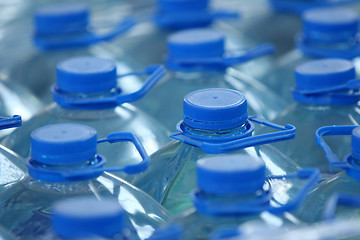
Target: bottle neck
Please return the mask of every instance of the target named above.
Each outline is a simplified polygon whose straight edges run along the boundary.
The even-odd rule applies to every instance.
[[[248,122],[246,122],[246,123],[240,126],[228,129],[220,129],[212,130],[195,128],[187,125],[184,122],[184,129],[183,127],[184,132],[191,135],[195,135],[203,137],[210,137],[214,138],[229,137],[246,133],[248,130]]]
[[[270,192],[263,189],[259,189],[256,191],[247,193],[229,194],[214,194],[205,192],[198,190],[194,195],[193,199],[196,210],[202,214],[207,215],[237,215],[254,214],[258,214],[263,211],[265,211],[270,202],[271,196]]]
[[[96,111],[104,109],[114,109],[119,105],[115,102],[101,102],[101,100],[109,98],[113,98],[122,93],[120,88],[114,88],[110,90],[105,92],[87,93],[79,93],[69,92],[63,91],[55,87],[52,91],[53,97],[55,102],[63,108],[81,110],[96,110]],[[86,102],[84,101],[92,102],[85,104],[75,104],[78,102]]]
[[[35,160],[31,158],[27,159],[26,164],[28,168],[29,175],[34,179],[46,182],[60,183],[65,182],[75,182],[85,180],[87,180],[98,177],[102,172],[101,170],[106,161],[103,157],[99,155],[95,155],[93,159],[86,160],[75,163],[66,163],[66,161],[58,160],[55,164],[42,163]]]

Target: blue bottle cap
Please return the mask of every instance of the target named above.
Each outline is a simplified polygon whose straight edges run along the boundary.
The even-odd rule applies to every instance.
[[[53,211],[52,222],[53,230],[61,237],[66,239],[96,237],[111,237],[122,232],[124,228],[124,220],[125,214],[123,208],[121,207],[116,199],[102,199],[100,200],[94,197],[79,197],[62,200],[54,204],[52,211]]]
[[[199,189],[205,192],[216,194],[237,194],[254,192],[262,188],[266,180],[266,169],[264,161],[262,159],[243,154],[236,154],[232,155],[223,155],[204,158],[197,161],[197,183]]]
[[[326,88],[348,83],[347,82],[352,79],[355,79],[356,75],[354,66],[350,61],[341,59],[324,59],[320,60],[316,60],[312,61],[302,64],[295,68],[296,90],[314,90]]]
[[[209,0],[158,0],[157,3],[157,7],[159,11],[168,12],[191,11],[202,10],[207,9],[209,4]]]
[[[352,154],[351,154],[354,159],[360,160],[360,127],[356,127],[358,128],[353,129],[352,134]]]
[[[216,88],[211,89],[202,89],[188,94],[184,97],[183,106],[183,111],[184,123],[189,126],[194,128],[211,130],[220,129],[227,129],[241,126],[246,123],[248,118],[247,109],[247,102],[245,96],[241,93],[235,90]]]
[[[225,48],[225,36],[217,31],[210,29],[200,28],[196,29],[180,31],[169,36],[167,40],[168,54],[168,61],[184,60],[189,59],[218,58],[222,58],[224,54]]]
[[[53,5],[45,6],[36,11],[34,18],[35,30],[37,34],[51,35],[56,34],[60,34],[73,33],[77,32],[84,31],[88,25],[89,21],[89,10],[87,6],[82,4],[55,4]]]
[[[335,41],[347,41],[350,37],[355,37],[358,31],[358,23],[359,19],[357,13],[351,9],[335,8],[319,8],[317,9],[312,9],[305,12],[302,17],[303,21],[303,31],[306,38],[310,40],[331,42]]]
[[[56,87],[63,91],[67,92],[80,93],[96,93],[105,92],[110,90],[116,87],[117,83],[117,78],[116,65],[113,60],[105,59],[94,57],[76,57],[64,61],[59,63],[56,68],[56,74],[57,78]]]
[[[42,127],[35,130],[31,133],[31,158],[40,163],[55,165],[58,164],[67,164],[83,162],[87,160],[92,160],[97,153],[97,134],[95,129],[84,125],[76,124],[56,124]]]

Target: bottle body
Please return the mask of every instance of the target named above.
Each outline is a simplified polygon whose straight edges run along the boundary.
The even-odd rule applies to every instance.
[[[0,221],[8,230],[21,239],[39,239],[51,229],[51,207],[55,201],[73,196],[95,196],[98,198],[116,198],[127,213],[127,217],[135,223],[134,226],[136,232],[131,234],[137,239],[144,239],[150,236],[154,230],[160,226],[165,221],[169,219],[169,213],[143,192],[124,181],[107,173],[105,173],[95,179],[81,181],[57,183],[45,182],[27,177],[6,191],[0,196],[0,200],[2,207]],[[147,217],[151,215],[154,217]]]
[[[52,85],[56,82],[56,66],[58,63],[73,57],[84,56],[93,56],[105,58],[113,58],[112,52],[107,52],[104,47],[108,44],[105,42],[87,47],[82,47],[54,50],[35,50],[21,61],[7,70],[9,76],[5,80],[9,82],[14,82],[23,86],[40,99],[43,103],[48,104],[52,102],[52,95],[50,89]],[[119,71],[129,71],[129,66],[122,62],[119,62]],[[38,69],[35,72],[34,69]]]
[[[173,141],[152,155],[152,159],[150,164],[148,170],[135,176],[130,182],[146,192],[171,212],[176,215],[192,207],[192,203],[190,194],[196,187],[196,161],[201,158],[212,155],[203,152],[200,148],[196,147],[177,141]],[[267,145],[252,147],[232,152],[225,154],[244,154],[261,157],[265,162],[267,169],[267,175],[284,175],[287,173],[294,173],[300,168],[296,164],[272,147]],[[286,189],[286,186],[281,186]]]
[[[323,214],[326,203],[332,195],[336,193],[347,194],[356,194],[360,186],[360,181],[347,175],[345,172],[341,172],[322,182],[309,194],[304,202],[294,213],[297,217],[304,221],[308,223],[312,223],[324,220],[323,219]],[[336,214],[336,219],[343,220],[353,220],[358,218],[358,209],[342,207],[338,207]]]
[[[294,46],[294,37],[301,28],[301,20],[300,16],[293,14],[279,13],[275,12],[270,8],[267,5],[266,1],[259,0],[257,5],[253,2],[248,5],[254,4],[256,11],[256,13],[250,10],[241,12],[242,18],[235,21],[227,22],[223,21],[215,25],[215,28],[225,33],[232,39],[238,41],[238,47],[242,48],[250,45],[248,44],[259,44],[265,42],[270,42],[274,44],[276,48],[275,56],[278,57],[291,50]]]
[[[152,22],[146,21],[144,22],[140,22],[133,30],[135,33],[125,37],[116,39],[111,43],[101,46],[106,50],[116,54],[114,54],[114,59],[121,61],[125,62],[133,68],[131,69],[142,69],[152,64],[163,64],[163,58],[167,51],[167,47],[166,42],[167,38],[171,33],[171,31],[164,30],[157,28]],[[122,87],[126,90],[126,85]],[[124,57],[127,59],[124,61]]]
[[[326,158],[323,151],[315,142],[315,133],[317,129],[324,126],[337,125],[358,125],[360,121],[359,109],[357,105],[347,105],[343,106],[310,104],[295,103],[278,116],[274,121],[280,124],[289,123],[296,126],[296,137],[288,143],[273,143],[272,145],[278,149],[302,167],[305,168],[311,167],[318,168],[322,173],[324,177],[337,173],[340,170],[331,167]],[[336,153],[342,156],[351,152],[351,137],[346,137],[342,138],[342,144],[339,144],[339,139],[334,139],[330,137],[326,140],[334,151]]]
[[[5,81],[0,81],[0,116],[6,116],[21,115],[23,120],[27,121],[43,107],[43,104],[29,91],[18,84]],[[7,135],[13,131],[13,129],[7,129],[0,132],[0,138],[4,138]]]
[[[195,211],[194,209],[190,209],[189,211],[178,217],[172,221],[181,226],[184,230],[180,239],[187,240],[193,239],[200,240],[204,240],[208,239],[214,233],[223,229],[232,228],[236,228],[251,221],[273,226],[279,223],[281,227],[294,225],[296,223],[282,216],[273,215],[267,212],[264,212],[260,214],[253,214],[221,216],[214,216],[204,215],[200,213]]]
[[[277,206],[285,204],[289,201],[294,198],[296,194],[304,183],[304,181],[299,179],[282,179],[272,179],[266,182],[273,193],[269,202],[263,203],[258,202],[267,192],[262,190],[240,194],[221,194],[207,193],[198,189],[196,194],[202,195],[200,197],[194,196],[193,199],[198,198],[194,207],[187,210],[187,211],[171,220],[168,226],[177,225],[183,230],[180,239],[212,239],[209,237],[224,230],[234,229],[251,224],[261,224],[268,227],[283,228],[301,224],[301,221],[289,212],[282,212],[275,215],[265,209],[267,205]],[[232,213],[229,213],[229,209],[233,209]],[[278,193],[281,191],[284,196]]]
[[[44,111],[39,113],[5,139],[3,140],[3,144],[25,158],[29,156],[30,152],[30,135],[33,130],[45,125],[61,123],[75,123],[87,125],[97,130],[98,138],[105,138],[108,134],[116,132],[131,132],[137,136],[143,144],[145,149],[149,154],[154,152],[169,141],[167,130],[161,125],[150,117],[130,104],[124,104],[114,108],[99,110],[80,110],[64,108],[56,104],[51,104]],[[110,144],[100,144],[98,147],[100,153],[106,157],[108,166],[123,166],[140,162],[140,158],[136,150],[133,146],[126,144],[119,144],[115,148]],[[122,158],[126,154],[127,158]]]
[[[11,152],[6,148],[4,146],[0,145],[0,193],[4,191],[21,180],[21,179],[25,177],[26,170],[25,165],[23,161],[20,156],[17,156]]]
[[[282,99],[288,102],[293,102],[293,98],[291,90],[295,85],[294,71],[296,67],[308,61],[312,60],[312,58],[306,56],[299,50],[295,49],[280,57],[276,59],[272,67],[269,71],[264,73],[263,75],[259,77],[259,82],[263,83],[267,87],[278,94]]]
[[[175,130],[176,125],[183,117],[182,110],[183,98],[189,93],[198,90],[208,88],[224,88],[238,90],[244,93],[248,100],[249,115],[257,114],[269,118],[273,118],[284,109],[285,103],[273,93],[261,84],[257,83],[254,79],[234,69],[228,69],[226,73],[219,71],[173,72],[169,74],[156,85],[145,97],[134,104],[136,106],[145,111],[156,119],[164,124],[168,129]]]

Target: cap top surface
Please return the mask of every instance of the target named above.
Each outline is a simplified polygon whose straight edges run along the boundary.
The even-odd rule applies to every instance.
[[[57,124],[55,125],[51,125],[45,126],[35,130],[31,133],[31,137],[33,140],[46,142],[53,143],[74,142],[85,141],[92,138],[96,135],[96,130],[90,127],[84,125],[76,124]]]
[[[84,74],[89,74],[98,73],[96,74],[107,73],[113,71],[116,67],[114,61],[100,58],[92,57],[75,57],[77,58],[72,58],[64,61],[58,64],[57,66],[58,70],[64,71],[69,73]]]
[[[216,109],[221,108],[230,108],[234,106],[238,106],[239,104],[243,104],[246,99],[244,95],[239,92],[231,90],[225,89],[207,89],[205,90],[201,90],[193,92],[185,96],[184,100],[188,105],[192,105],[197,107],[206,108]]]
[[[353,64],[350,61],[341,59],[324,59],[322,60],[317,60],[308,62],[296,67],[296,71],[297,73],[313,75],[323,75],[337,73],[345,72],[350,70],[354,68]]]

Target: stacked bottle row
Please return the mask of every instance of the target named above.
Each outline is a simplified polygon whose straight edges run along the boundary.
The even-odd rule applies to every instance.
[[[308,235],[310,239],[355,239],[360,236],[357,226],[359,218],[354,208],[360,206],[360,197],[353,195],[359,187],[360,118],[359,99],[360,81],[357,77],[359,16],[356,12],[360,5],[357,0],[327,1],[274,0],[242,1],[175,0],[107,2],[92,0],[86,5],[73,3],[49,5],[48,1],[28,3],[16,2],[3,7],[9,11],[16,9],[12,17],[6,15],[0,28],[4,31],[0,87],[0,114],[7,117],[1,119],[0,178],[0,238],[9,239],[301,239]],[[28,24],[33,17],[33,28]]]

